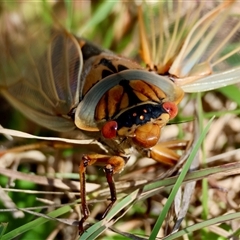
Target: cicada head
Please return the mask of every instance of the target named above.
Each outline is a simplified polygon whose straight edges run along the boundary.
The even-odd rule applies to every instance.
[[[161,128],[167,124],[169,120],[175,117],[178,111],[176,104],[172,102],[164,102],[160,104],[152,103],[145,103],[128,109],[119,114],[115,119],[106,122],[103,126],[101,130],[103,137],[108,139],[119,138],[130,138],[134,144],[140,147],[145,148],[149,148],[157,144],[160,138]]]

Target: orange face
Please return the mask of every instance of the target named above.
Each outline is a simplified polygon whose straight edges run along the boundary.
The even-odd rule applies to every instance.
[[[160,125],[153,123],[148,123],[138,127],[135,131],[135,136],[133,137],[133,141],[135,144],[144,148],[149,148],[157,144],[158,141],[160,137],[161,128]]]

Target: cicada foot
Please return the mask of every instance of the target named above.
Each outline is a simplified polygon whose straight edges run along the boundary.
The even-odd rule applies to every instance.
[[[81,204],[83,216],[79,222],[79,235],[82,235],[84,231],[84,227],[83,225],[89,216],[90,212],[87,206],[86,195],[86,170],[87,166],[91,165],[96,164],[96,165],[105,166],[104,168],[106,176],[110,191],[110,199],[109,197],[110,202],[107,207],[102,216],[102,220],[105,217],[112,207],[116,201],[117,199],[116,190],[114,181],[113,176],[116,173],[121,171],[125,165],[125,161],[123,157],[98,154],[92,154],[88,155],[84,155],[80,164],[79,170],[80,178],[80,184]]]
[[[180,140],[173,140],[171,141],[163,142],[156,145],[150,149],[147,150],[146,153],[147,156],[157,161],[158,162],[171,166],[173,166],[177,163],[180,158],[180,155],[176,153],[176,150],[184,150],[186,149],[188,145],[188,141]]]

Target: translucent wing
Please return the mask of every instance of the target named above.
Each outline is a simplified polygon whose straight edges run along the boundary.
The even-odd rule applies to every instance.
[[[60,27],[47,26],[39,17],[37,13],[37,9],[31,4],[31,11],[28,9],[16,12],[6,12],[1,16],[0,23],[0,89],[2,94],[8,99],[11,104],[32,120],[41,125],[53,130],[60,131],[67,131],[76,128],[70,116],[70,112],[79,103],[79,87],[83,61],[80,47],[76,38]]]
[[[214,89],[235,83],[240,82],[240,57],[239,53],[240,49],[240,20],[239,3],[236,1],[222,1],[222,3],[215,1],[168,1],[152,4],[147,4],[139,8],[141,51],[143,60],[148,64],[149,68],[154,70],[161,74],[166,74],[187,92],[199,92]],[[143,18],[142,8],[144,7],[144,13],[148,14],[146,19]],[[150,18],[150,22],[145,20]],[[145,11],[146,7],[150,9]],[[147,36],[151,36],[150,40]]]

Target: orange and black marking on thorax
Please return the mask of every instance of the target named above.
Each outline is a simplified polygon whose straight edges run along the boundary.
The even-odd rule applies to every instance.
[[[111,89],[105,93],[99,102],[97,106],[95,114],[96,120],[101,120],[105,119],[107,120],[112,119],[121,112],[132,107],[139,105],[142,103],[149,102],[161,103],[166,96],[163,92],[156,87],[152,85],[141,80],[134,80],[130,81],[122,79],[119,84]]]

